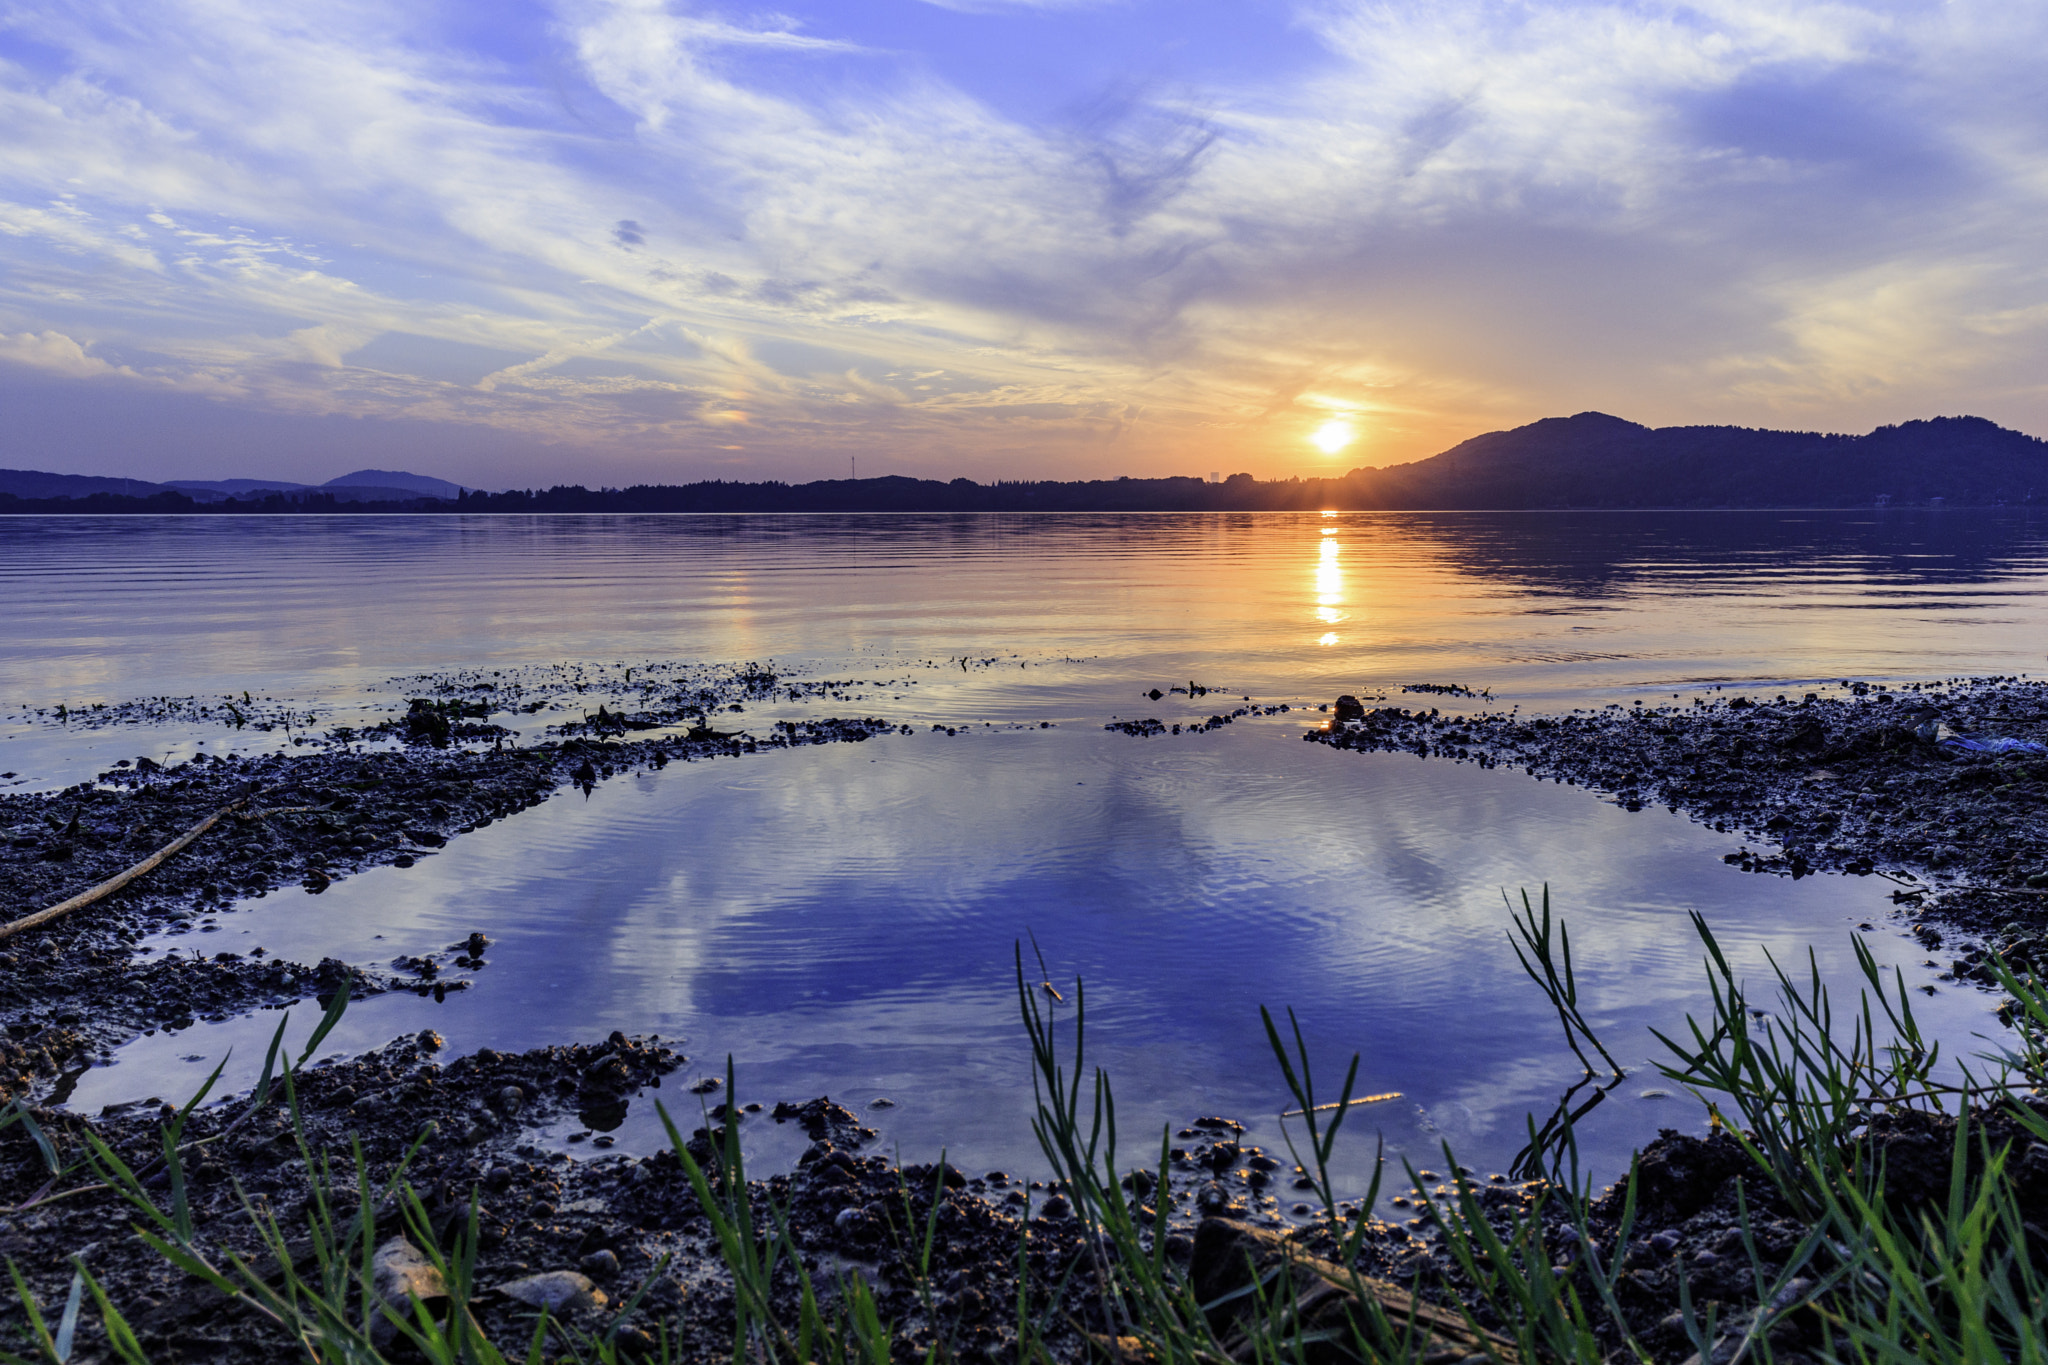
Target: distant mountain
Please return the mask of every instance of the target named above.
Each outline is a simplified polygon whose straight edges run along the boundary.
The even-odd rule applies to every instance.
[[[1705,426],[1653,429],[1604,414],[1587,412],[1475,437],[1435,457],[1404,465],[1354,471],[1344,480],[1359,490],[1362,506],[1456,508],[1829,506],[1938,503],[1980,505],[2048,501],[2048,443],[1976,417],[1943,417],[1878,428],[1865,437]]]
[[[791,485],[712,482],[593,491],[578,487],[464,496],[459,505],[469,511],[809,512],[842,511],[1099,511],[1383,509],[1735,508],[2048,504],[2048,443],[1976,417],[1938,418],[1879,428],[1865,437],[1710,426],[1654,429],[1601,413],[1587,412],[1475,437],[1439,455],[1404,465],[1354,470],[1339,478],[1261,482],[1241,473],[1217,484],[1186,478],[980,484],[962,478],[946,483],[897,477]]]
[[[371,504],[412,508],[459,496],[463,489],[450,482],[411,474],[362,471],[322,486],[267,479],[183,480],[155,483],[141,480],[0,469],[0,511],[143,511],[324,509],[339,505]],[[366,474],[401,482],[364,482]]]
[[[36,471],[0,469],[0,493],[22,498],[75,498],[101,494],[131,497],[146,497],[164,491],[163,486],[139,480],[110,477],[59,474]]]
[[[1229,511],[1359,509],[1450,510],[1584,508],[1712,508],[2048,505],[2048,443],[1976,417],[1942,417],[1883,427],[1862,436],[1703,426],[1652,428],[1601,413],[1587,412],[1475,437],[1429,459],[1326,479],[1260,481],[1242,473],[1216,484],[1191,477],[1073,481],[944,482],[898,476],[801,484],[712,481],[593,490],[574,485],[492,494],[466,491],[452,482],[395,471],[361,470],[312,489],[253,480],[183,481],[174,487],[124,480],[0,470],[0,511],[179,511],[205,499],[217,511],[339,511],[367,505],[377,510],[513,512],[736,512]]]
[[[371,487],[383,490],[404,490],[409,496],[454,499],[463,491],[463,486],[441,479],[404,472],[364,469],[329,480],[321,488],[331,490],[353,487]]]

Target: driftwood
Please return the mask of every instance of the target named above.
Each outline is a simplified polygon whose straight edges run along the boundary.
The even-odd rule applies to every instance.
[[[1514,1365],[1518,1358],[1511,1342],[1475,1331],[1460,1313],[1425,1302],[1400,1286],[1348,1272],[1290,1246],[1280,1234],[1234,1220],[1209,1217],[1197,1228],[1191,1268],[1192,1287],[1233,1360],[1248,1361],[1259,1353],[1245,1331],[1253,1315],[1258,1292],[1283,1298],[1275,1307],[1283,1325],[1303,1335],[1302,1357],[1310,1365],[1356,1365],[1351,1340],[1354,1329],[1368,1329],[1368,1315],[1354,1292],[1354,1286],[1375,1301],[1394,1331],[1412,1335],[1413,1359],[1429,1362],[1463,1362],[1474,1358]]]
[[[93,903],[133,883],[197,840],[223,819],[238,812],[258,793],[252,790],[211,814],[180,836],[140,862],[111,878],[62,902],[0,926],[0,940],[39,926],[75,910]],[[283,811],[262,811],[254,818]]]

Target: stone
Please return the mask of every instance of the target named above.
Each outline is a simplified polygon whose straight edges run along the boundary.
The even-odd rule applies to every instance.
[[[552,1271],[528,1276],[498,1285],[497,1292],[522,1303],[557,1314],[604,1306],[609,1298],[586,1274],[570,1271]]]
[[[372,1258],[372,1283],[380,1299],[400,1315],[410,1319],[412,1301],[430,1302],[447,1298],[447,1287],[439,1269],[415,1246],[401,1236],[389,1239],[376,1249]],[[387,1343],[398,1330],[389,1320],[380,1316],[372,1326],[373,1339]]]

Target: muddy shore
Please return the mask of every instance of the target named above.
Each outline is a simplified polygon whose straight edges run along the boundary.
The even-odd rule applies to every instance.
[[[664,1086],[686,1059],[659,1039],[624,1037],[510,1055],[486,1050],[442,1064],[439,1037],[426,1032],[353,1059],[307,1067],[297,1079],[298,1126],[279,1103],[255,1111],[246,1097],[196,1110],[183,1139],[196,1147],[183,1172],[198,1245],[217,1260],[267,1264],[251,1209],[303,1228],[312,1198],[306,1155],[331,1154],[345,1174],[359,1150],[375,1191],[411,1150],[406,1179],[425,1205],[433,1241],[453,1253],[477,1211],[477,1319],[488,1338],[506,1346],[529,1340],[539,1313],[523,1292],[541,1276],[574,1292],[554,1315],[576,1332],[612,1335],[625,1359],[728,1360],[735,1310],[711,1225],[677,1157],[544,1152],[525,1139],[536,1126],[570,1112],[601,1129],[628,1105],[663,1102],[701,1162],[728,1125],[795,1125],[810,1142],[793,1169],[751,1183],[756,1207],[782,1209],[797,1255],[822,1284],[855,1270],[871,1285],[905,1355],[984,1363],[1015,1358],[1020,1246],[1032,1316],[1054,1360],[1100,1359],[1089,1339],[1112,1329],[1089,1275],[1091,1240],[1059,1190],[1008,1173],[900,1163],[871,1149],[875,1131],[828,1097],[770,1106]],[[1355,1220],[1368,1219],[1357,1267],[1382,1283],[1451,1306],[1469,1289],[1440,1225],[1462,1190],[1502,1233],[1542,1195],[1542,1185],[1460,1170],[1388,1173],[1412,1217],[1382,1222],[1353,1202],[1339,1205],[1336,1225],[1311,1208],[1301,1168],[1241,1140],[1236,1122],[1206,1116],[1176,1133],[1165,1174],[1135,1164],[1123,1182],[1140,1216],[1195,1285],[1227,1283],[1245,1247],[1291,1245],[1296,1253],[1329,1258]],[[1633,1217],[1616,1191],[1593,1204],[1587,1244],[1561,1216],[1548,1220],[1539,1246],[1567,1279],[1595,1257],[1624,1269],[1619,1307],[1630,1332],[1662,1362],[1691,1354],[1677,1311],[1682,1300],[1717,1311],[1730,1341],[1746,1329],[1756,1284],[1794,1256],[1807,1228],[1725,1133],[1702,1139],[1668,1133],[1642,1153]],[[274,1325],[169,1265],[127,1230],[137,1215],[82,1170],[52,1181],[37,1145],[19,1124],[0,1133],[0,1256],[16,1265],[47,1314],[64,1299],[76,1255],[111,1293],[152,1361],[253,1362],[279,1359],[291,1349]],[[143,1102],[89,1118],[40,1108],[32,1111],[62,1162],[76,1160],[88,1131],[120,1153],[162,1203],[171,1193],[157,1154],[172,1105]],[[1890,1199],[1904,1210],[1936,1207],[1946,1196],[1953,1121],[1907,1113],[1874,1121],[1869,1136],[1891,1171]],[[1775,1359],[1795,1365],[1821,1358],[1818,1316],[1797,1313],[1769,1329]],[[2048,1219],[2048,1161],[2030,1155],[2012,1174],[2027,1219]],[[21,1312],[0,1305],[0,1349],[27,1349]],[[378,1237],[427,1238],[404,1225],[394,1202],[378,1205]],[[111,1359],[88,1313],[75,1360]],[[345,1189],[330,1207],[347,1219],[359,1202]],[[1992,1137],[2025,1139],[2008,1120]]]
[[[716,732],[701,698],[693,714],[600,711],[545,743],[508,747],[455,706],[413,707],[392,723],[401,747],[122,767],[62,792],[0,797],[0,919],[12,920],[113,874],[226,805],[244,807],[148,878],[90,908],[0,944],[0,1101],[20,1097],[67,1161],[79,1157],[88,1129],[143,1167],[170,1107],[134,1104],[89,1119],[53,1107],[95,1057],[142,1032],[350,994],[466,990],[488,966],[487,936],[388,968],[204,954],[141,958],[136,940],[247,895],[311,892],[370,865],[407,865],[496,818],[619,774],[800,744],[861,741],[899,727],[874,719],[784,723],[766,738]],[[791,1214],[799,1245],[820,1267],[860,1266],[874,1277],[907,1345],[979,1362],[1013,1355],[1016,1252],[1026,1227],[1033,1283],[1057,1284],[1085,1247],[1057,1192],[998,1173],[903,1167],[872,1151],[858,1116],[825,1098],[726,1110],[724,1094],[682,1094],[661,1085],[685,1059],[658,1039],[624,1037],[505,1056],[487,1051],[442,1063],[438,1038],[427,1033],[351,1060],[308,1068],[300,1086],[306,1138],[316,1152],[360,1142],[375,1177],[431,1125],[410,1177],[451,1239],[473,1189],[484,1205],[483,1283],[567,1270],[591,1282],[578,1319],[643,1350],[665,1329],[684,1360],[729,1356],[732,1309],[705,1220],[674,1157],[607,1155],[603,1135],[627,1105],[662,1102],[701,1142],[725,1122],[798,1124],[812,1143],[797,1168],[760,1183]],[[1884,874],[1929,949],[1960,937],[1950,973],[1982,981],[1986,949],[2048,968],[2048,830],[2048,758],[2027,751],[1973,752],[1953,739],[2048,740],[2048,684],[1992,678],[1830,697],[1722,694],[1696,705],[1613,707],[1548,717],[1335,703],[1309,741],[1500,766],[1593,789],[1632,809],[1660,803],[1731,834],[1730,860],[1761,875]],[[244,1311],[171,1269],[124,1230],[130,1216],[108,1192],[62,1196],[84,1177],[49,1184],[43,1154],[19,1124],[0,1133],[0,1257],[16,1262],[46,1311],[63,1300],[73,1254],[85,1256],[159,1360],[274,1360],[282,1345]],[[1739,1203],[1756,1217],[1762,1265],[1788,1254],[1802,1231],[1727,1143],[1668,1134],[1643,1154],[1642,1211],[1629,1244],[1601,1249],[1631,1266],[1630,1327],[1664,1359],[1688,1354],[1672,1322],[1682,1269],[1694,1301],[1740,1303],[1755,1271],[1735,1229]],[[1332,1230],[1296,1208],[1298,1171],[1213,1118],[1181,1130],[1163,1188],[1141,1173],[1176,1258],[1192,1264],[1203,1225],[1231,1219],[1293,1229],[1307,1250],[1328,1252]],[[291,1222],[302,1219],[309,1183],[291,1128],[273,1106],[208,1148],[191,1172],[195,1222],[222,1250],[259,1251],[237,1187]],[[1459,1290],[1433,1212],[1463,1176],[1421,1171],[1407,1193],[1413,1217],[1372,1226],[1364,1269],[1400,1284],[1423,1280],[1440,1299]],[[1936,1197],[1950,1140],[1939,1121],[1902,1115],[1880,1136],[1903,1173],[1901,1200]],[[905,1258],[939,1188],[938,1299],[917,1294]],[[587,1160],[540,1152],[532,1131],[571,1111],[589,1128]],[[1078,1360],[1095,1321],[1083,1295],[1047,1321],[1056,1352]],[[533,1309],[502,1294],[488,1302],[485,1329],[503,1344],[530,1334]],[[1505,1216],[1531,1200],[1535,1186],[1473,1175],[1483,1205]],[[219,1135],[248,1108],[234,1101],[196,1111],[189,1138]],[[2048,1158],[2022,1170],[2022,1197],[2048,1226]],[[0,1302],[0,1349],[20,1348],[21,1314]],[[1795,1323],[1773,1335],[1782,1361],[1811,1346]],[[618,1310],[666,1255],[672,1258],[624,1320]],[[1620,1208],[1609,1198],[1594,1223],[1612,1237]],[[1550,1250],[1568,1267],[1577,1251],[1557,1228]],[[88,1329],[79,1359],[101,1358]]]
[[[386,968],[368,969],[329,959],[314,965],[226,953],[138,957],[134,945],[148,931],[213,925],[212,915],[234,899],[288,891],[318,893],[338,879],[372,866],[410,867],[458,836],[559,794],[626,773],[808,744],[859,741],[897,728],[885,721],[834,718],[791,726],[761,740],[721,735],[640,739],[573,738],[534,747],[474,750],[422,748],[362,754],[347,751],[220,761],[199,758],[176,767],[124,768],[53,794],[0,794],[0,918],[14,920],[115,876],[217,811],[236,806],[215,828],[147,876],[102,901],[0,944],[0,1101],[53,1081],[80,1070],[107,1050],[152,1029],[178,1028],[325,994],[345,979],[355,997],[390,990],[442,993],[467,989],[480,965],[464,943]]]
[[[1328,723],[1304,738],[1344,750],[1412,752],[1420,756],[1523,770],[1536,779],[1586,787],[1633,811],[1659,804],[1733,836],[1725,861],[1754,873],[1798,877],[1820,872],[1884,876],[1898,884],[1893,896],[1929,948],[1941,946],[1945,932],[1984,938],[2021,965],[2048,958],[2048,822],[2048,682],[1991,677],[1893,688],[1856,683],[1841,696],[1727,689],[1688,704],[1631,705],[1526,717],[1512,711],[1337,704]],[[1959,957],[1952,970],[1977,975],[1977,958]]]
[[[486,1050],[442,1064],[439,1038],[428,1032],[351,1060],[308,1066],[297,1080],[300,1132],[277,1103],[250,1116],[248,1098],[196,1110],[184,1140],[204,1144],[186,1170],[197,1235],[219,1255],[263,1256],[243,1195],[290,1226],[303,1225],[310,1191],[301,1148],[345,1154],[358,1142],[375,1183],[426,1133],[407,1173],[447,1247],[467,1228],[471,1191],[480,1200],[478,1282],[490,1287],[557,1272],[584,1276],[588,1293],[564,1315],[574,1327],[613,1330],[631,1355],[647,1351],[664,1331],[678,1360],[728,1358],[733,1308],[709,1226],[676,1155],[546,1154],[525,1139],[538,1126],[570,1112],[599,1129],[614,1125],[627,1105],[663,1103],[701,1161],[729,1123],[797,1126],[810,1141],[794,1170],[756,1182],[756,1197],[786,1211],[794,1238],[814,1274],[856,1267],[879,1289],[884,1313],[900,1322],[899,1340],[921,1353],[942,1339],[948,1356],[973,1363],[1014,1357],[1017,1252],[1024,1230],[1033,1285],[1058,1285],[1083,1249],[1082,1229],[1055,1191],[1005,1172],[898,1163],[869,1149],[876,1132],[834,1101],[729,1104],[722,1090],[693,1094],[662,1084],[686,1059],[657,1039],[624,1037],[511,1055]],[[18,1264],[41,1302],[61,1301],[78,1254],[108,1288],[156,1360],[255,1361],[276,1359],[283,1345],[272,1326],[171,1267],[123,1229],[134,1216],[109,1192],[62,1197],[90,1174],[50,1181],[36,1146],[19,1126],[0,1134],[0,1256]],[[1207,1214],[1278,1227],[1284,1188],[1280,1162],[1237,1138],[1237,1125],[1211,1117],[1184,1131],[1163,1191],[1144,1175],[1141,1196],[1167,1212],[1170,1255],[1191,1258],[1193,1225]],[[62,1158],[76,1157],[90,1129],[164,1191],[162,1168],[148,1175],[172,1106],[139,1102],[91,1119],[45,1108],[32,1111]],[[510,1295],[492,1293],[480,1303],[482,1325],[493,1341],[522,1342],[531,1335],[535,1309]],[[1061,1358],[1079,1358],[1089,1311],[1085,1293],[1045,1313],[1049,1342]],[[937,1225],[930,1266],[915,1270],[927,1218]],[[17,1307],[0,1305],[0,1349],[20,1320]],[[620,1312],[644,1281],[651,1285],[628,1314]],[[1386,1239],[1406,1247],[1411,1238],[1389,1227]]]

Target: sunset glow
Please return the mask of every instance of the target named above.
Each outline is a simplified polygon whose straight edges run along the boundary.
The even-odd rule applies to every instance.
[[[1334,419],[1323,424],[1310,439],[1325,455],[1335,455],[1353,442],[1356,434],[1354,428],[1346,421]]]
[[[716,7],[691,0],[362,1],[309,26],[287,5],[14,0],[0,44],[0,412],[0,465],[156,479],[253,475],[318,481],[371,462],[486,487],[838,477],[856,457],[863,474],[980,481],[1174,476],[1196,467],[1285,479],[1305,460],[1380,466],[1424,459],[1478,434],[1590,409],[1645,423],[1853,431],[1940,411],[2048,431],[2048,276],[2038,269],[2042,181],[2033,54],[2048,44],[2048,7],[2002,6],[1966,23],[1944,5],[1821,4],[1788,21],[1775,7],[1560,4],[1019,0]],[[1950,255],[1932,223],[1969,225]]]

